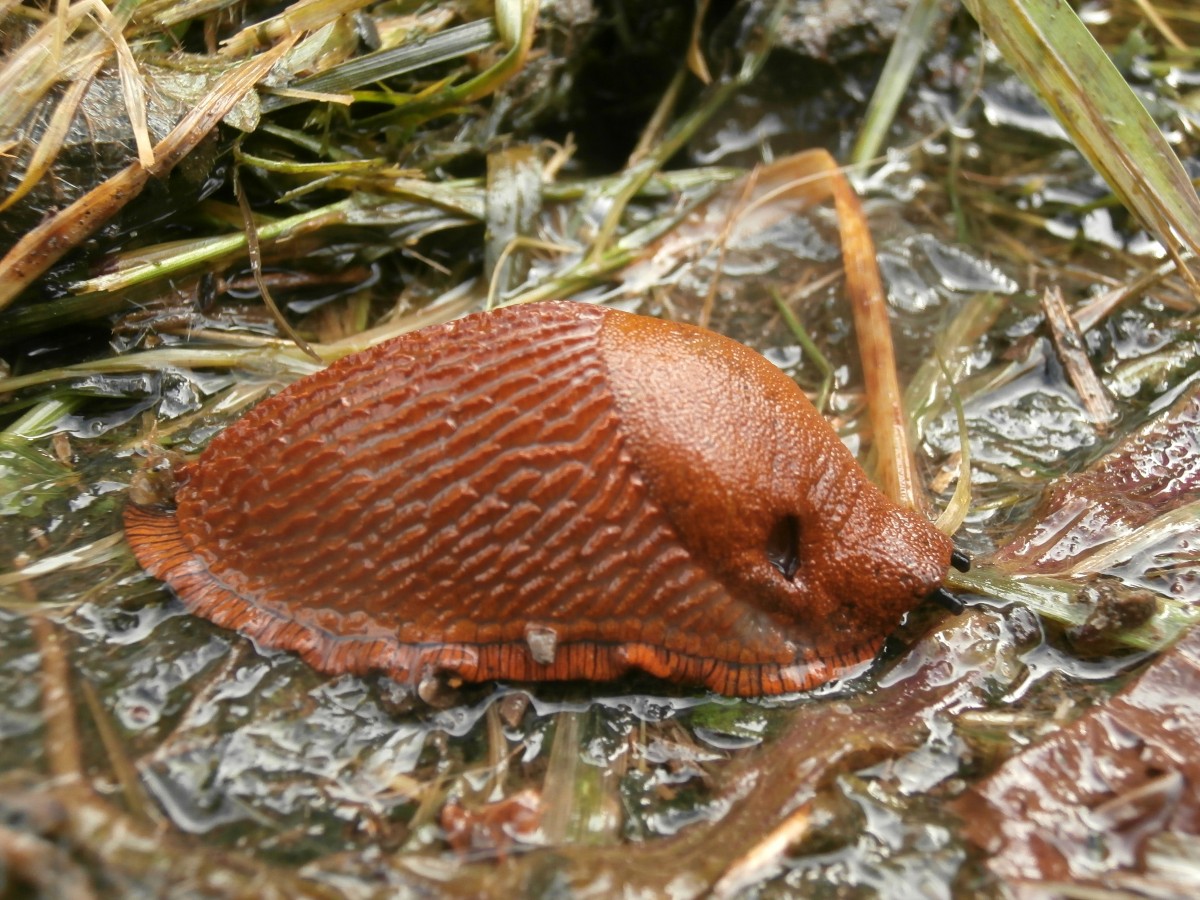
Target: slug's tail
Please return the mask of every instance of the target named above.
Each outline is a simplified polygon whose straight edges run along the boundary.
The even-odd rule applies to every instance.
[[[126,539],[139,563],[151,575],[167,583],[190,611],[200,612],[219,626],[244,632],[254,637],[267,639],[270,646],[280,646],[278,641],[272,643],[269,639],[286,624],[276,615],[259,609],[219,581],[185,541],[174,508],[165,506],[142,506],[130,503],[126,508],[123,515]]]
[[[130,503],[125,509],[123,517],[126,539],[137,561],[148,573],[161,580],[168,580],[168,573],[176,570],[189,559],[191,555],[182,539],[174,509],[166,506],[142,506]]]

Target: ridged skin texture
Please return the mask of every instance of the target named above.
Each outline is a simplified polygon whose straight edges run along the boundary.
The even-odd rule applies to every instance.
[[[171,585],[192,611],[270,646],[293,649],[323,672],[378,671],[409,682],[446,672],[466,680],[612,679],[633,668],[742,697],[807,689],[872,656],[903,614],[943,582],[952,546],[932,525],[884,499],[795,384],[757,353],[711,332],[583,304],[544,303],[476,315],[404,336],[336,363],[264,402],[214,439],[198,462],[181,468],[174,508],[128,506],[125,532],[142,566]],[[781,532],[795,539],[790,567],[772,563],[768,548]]]

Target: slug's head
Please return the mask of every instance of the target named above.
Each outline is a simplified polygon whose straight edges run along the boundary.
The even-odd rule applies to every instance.
[[[754,629],[770,628],[799,649],[827,658],[877,643],[897,626],[902,615],[939,590],[951,561],[951,541],[921,517],[892,503],[870,483],[860,466],[794,382],[762,356],[736,342],[698,328],[614,315],[604,323],[603,347],[624,430],[653,496],[663,505],[694,557],[726,585],[731,596],[746,606]]]

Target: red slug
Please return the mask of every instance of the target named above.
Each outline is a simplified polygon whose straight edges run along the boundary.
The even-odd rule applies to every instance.
[[[632,669],[742,697],[808,689],[873,656],[905,612],[929,595],[952,607],[957,601],[939,588],[954,553],[950,541],[927,521],[883,497],[795,383],[759,354],[707,330],[578,303],[549,302],[479,314],[403,336],[335,363],[262,403],[215,438],[197,462],[180,467],[174,507],[128,505],[125,532],[142,567],[171,585],[191,611],[270,647],[291,649],[324,673],[381,671],[406,682],[444,675],[465,680],[613,679]]]

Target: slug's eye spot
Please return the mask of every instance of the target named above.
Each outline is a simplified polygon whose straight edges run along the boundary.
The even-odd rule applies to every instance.
[[[800,530],[798,518],[790,514],[779,519],[773,527],[767,538],[766,554],[769,561],[789,581],[793,579],[799,567],[799,544]]]

